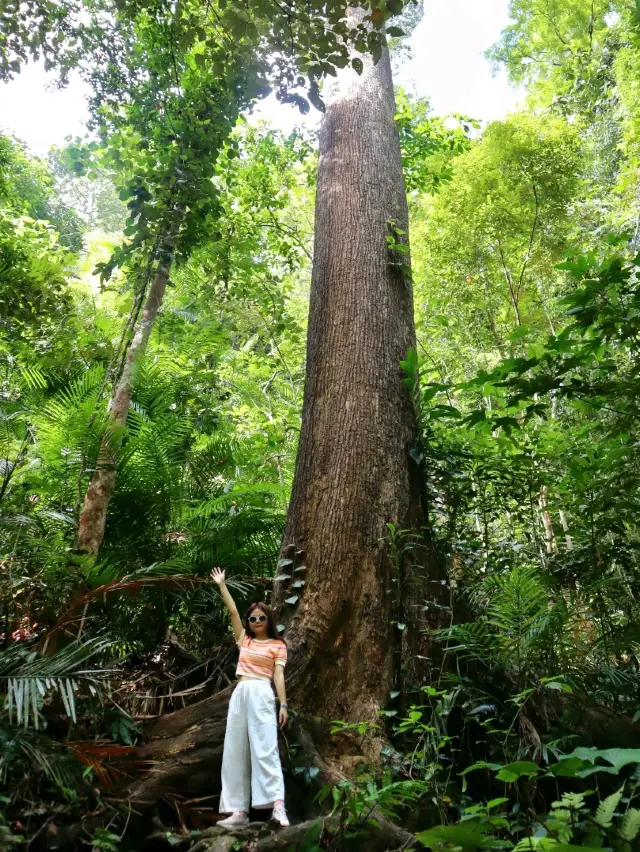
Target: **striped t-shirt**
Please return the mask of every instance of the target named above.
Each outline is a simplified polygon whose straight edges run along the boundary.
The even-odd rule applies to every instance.
[[[272,680],[276,665],[286,666],[287,657],[287,646],[282,640],[269,638],[265,640],[258,640],[250,637],[243,631],[237,643],[240,650],[239,660],[236,670],[236,677],[242,676],[267,680]]]

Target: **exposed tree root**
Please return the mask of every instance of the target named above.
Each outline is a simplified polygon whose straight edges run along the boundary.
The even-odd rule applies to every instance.
[[[218,791],[227,712],[232,686],[214,695],[156,720],[143,730],[148,743],[137,749],[133,757],[138,764],[147,764],[148,771],[125,791],[127,798],[136,803],[152,803],[168,795],[177,795],[188,798],[206,795]],[[295,744],[299,757],[303,756],[305,764],[319,768],[321,783],[336,783],[352,775],[352,769],[359,763],[375,764],[379,759],[381,748],[388,743],[382,737],[362,738],[342,734],[336,737],[329,737],[327,724],[318,719],[310,720],[298,718],[290,724],[285,735],[288,744]]]
[[[192,848],[192,852],[228,852],[240,842],[247,852],[263,852],[296,849],[312,826],[321,827],[322,837],[321,848],[334,851],[352,849],[374,852],[413,848],[416,844],[412,835],[374,812],[367,823],[357,827],[357,841],[345,838],[339,817],[321,818],[313,801],[317,785],[338,783],[351,776],[356,765],[366,760],[364,753],[372,751],[360,738],[350,735],[328,736],[326,725],[317,720],[296,719],[286,732],[287,745],[296,747],[296,760],[319,770],[312,787],[288,783],[287,794],[291,816],[302,822],[275,833],[266,823],[255,823],[245,829],[232,831],[216,827],[207,829]],[[213,696],[155,721],[144,730],[149,741],[137,751],[136,760],[146,762],[149,768],[142,777],[121,793],[137,807],[155,803],[162,799],[185,799],[208,796],[215,806],[220,780],[220,773],[228,704],[232,689],[228,688]]]
[[[189,852],[227,852],[238,849],[238,843],[245,852],[287,852],[305,848],[305,841],[314,843],[328,850],[358,850],[362,852],[389,852],[393,850],[406,850],[415,848],[419,845],[413,835],[385,820],[373,824],[369,823],[358,827],[350,827],[351,837],[345,837],[339,817],[333,816],[325,819],[309,820],[275,832],[263,823],[254,823],[242,829],[229,830],[218,827],[207,830]]]
[[[192,797],[211,793],[219,782],[227,712],[232,689],[230,687],[214,695],[154,721],[144,732],[148,742],[137,751],[136,760],[146,762],[150,768],[143,778],[132,785],[125,793],[132,802],[151,803],[170,794]]]

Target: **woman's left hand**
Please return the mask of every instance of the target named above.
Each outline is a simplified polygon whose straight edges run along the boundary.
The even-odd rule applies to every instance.
[[[279,723],[281,728],[287,727],[286,726],[288,718],[287,709],[283,707],[280,707],[279,714]]]

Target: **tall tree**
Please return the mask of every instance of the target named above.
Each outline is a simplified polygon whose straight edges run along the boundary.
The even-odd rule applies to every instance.
[[[315,227],[315,243],[308,334],[306,383],[296,472],[285,532],[282,566],[306,569],[280,582],[275,602],[286,611],[290,601],[296,608],[289,618],[288,642],[292,652],[290,687],[297,704],[325,718],[374,719],[393,689],[398,657],[412,648],[426,625],[424,602],[431,596],[435,561],[424,533],[425,515],[415,443],[416,426],[412,395],[403,379],[401,363],[415,347],[412,288],[407,231],[408,216],[389,55],[385,48],[376,64],[370,57],[342,72],[328,94],[320,141]],[[393,529],[418,533],[407,565],[394,559]],[[288,560],[301,551],[291,567]]]

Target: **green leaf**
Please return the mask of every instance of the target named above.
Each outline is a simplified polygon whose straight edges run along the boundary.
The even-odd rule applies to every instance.
[[[602,772],[615,775],[625,766],[632,764],[640,764],[640,749],[630,749],[616,748],[604,750],[594,748],[578,747],[560,763],[572,758],[579,758],[591,767],[576,770],[576,777],[586,777],[592,774]],[[599,759],[606,760],[611,766],[605,766],[597,763]]]
[[[426,410],[429,417],[435,419],[440,418],[451,417],[459,419],[462,418],[461,412],[456,408],[450,405],[443,404],[435,406]]]
[[[449,846],[460,847],[463,851],[485,848],[491,845],[494,839],[478,826],[466,824],[449,826],[442,825],[414,835],[422,844],[434,850],[438,850]]]
[[[489,801],[486,805],[487,810],[491,810],[493,808],[505,803],[510,800],[506,797],[499,797],[493,799]]]
[[[555,681],[551,681],[544,684],[546,688],[567,693],[572,695],[573,691],[569,685],[559,682]]]
[[[400,27],[394,25],[387,27],[386,31],[387,35],[398,38],[405,35],[404,30]]]
[[[549,766],[548,773],[555,777],[582,777],[578,774],[586,767],[590,764],[579,757],[569,757]]]
[[[480,761],[466,768],[459,774],[463,776],[470,772],[482,769],[499,770],[502,766],[501,764],[493,763],[489,763],[484,761]]]
[[[362,60],[356,57],[351,60],[352,66],[357,73],[360,74],[362,73],[364,66]]]
[[[464,420],[465,424],[469,425],[473,425],[482,421],[486,421],[486,413],[485,409],[479,409],[470,413]]]
[[[525,337],[529,334],[531,330],[528,326],[524,325],[519,325],[516,329],[507,336],[507,339],[512,342],[517,341]]]
[[[598,752],[598,756],[612,764],[617,771],[630,764],[640,764],[640,749],[633,749],[613,748]]]
[[[503,766],[496,775],[497,779],[508,783],[512,783],[522,776],[535,777],[540,771],[540,767],[531,761],[518,761],[513,763]]]

